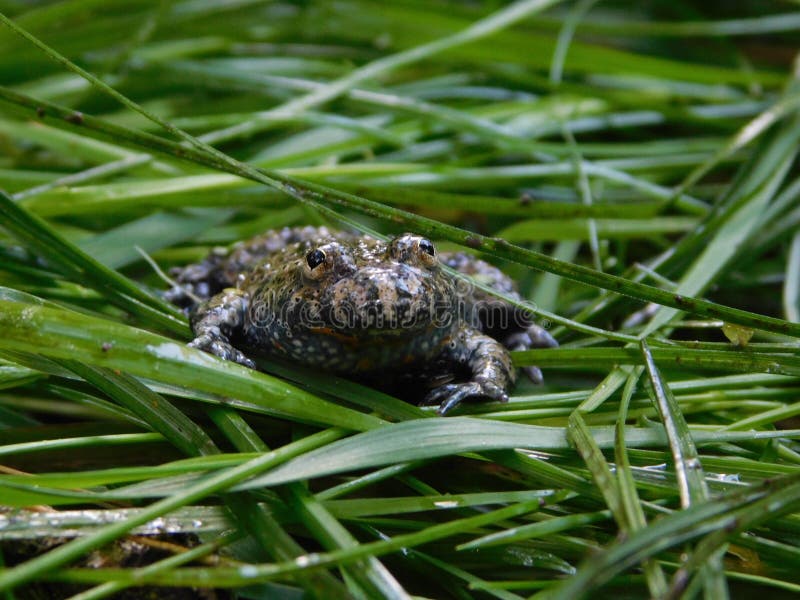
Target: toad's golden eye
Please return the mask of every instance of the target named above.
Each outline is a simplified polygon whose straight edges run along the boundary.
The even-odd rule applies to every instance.
[[[422,266],[429,268],[435,268],[438,264],[435,248],[432,242],[425,238],[407,233],[393,239],[390,244],[389,250],[391,258],[411,265]]]
[[[325,252],[319,249],[316,249],[309,252],[306,256],[306,262],[309,268],[313,270],[317,267],[325,262],[326,256]]]
[[[433,243],[429,240],[425,238],[418,238],[414,246],[415,253],[419,262],[428,267],[432,267],[438,263]]]
[[[421,239],[418,245],[419,249],[426,253],[432,257],[435,256],[435,250],[434,246],[432,242],[426,239]]]

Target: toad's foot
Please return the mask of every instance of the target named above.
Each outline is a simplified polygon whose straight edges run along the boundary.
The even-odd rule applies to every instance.
[[[440,404],[438,414],[442,416],[468,398],[481,398],[504,402],[508,402],[508,396],[504,389],[489,381],[476,381],[453,383],[441,386],[428,393],[421,404],[426,405]]]
[[[251,368],[256,368],[255,363],[232,345],[229,340],[241,330],[244,320],[244,314],[247,307],[247,298],[240,290],[229,288],[220,293],[198,306],[196,310],[191,314],[190,319],[195,338],[189,345],[215,355],[226,360],[230,360]]]
[[[549,348],[558,347],[558,342],[543,328],[534,324],[530,324],[526,330],[520,331],[512,334],[504,340],[504,344],[510,351],[526,350],[534,348]],[[521,369],[531,381],[538,384],[543,383],[543,376],[541,370],[535,366],[526,366]]]
[[[199,336],[187,345],[191,347],[199,349],[210,353],[222,359],[232,361],[253,369],[257,368],[254,362],[240,351],[232,346],[217,328],[216,332],[207,332]]]
[[[465,324],[459,329],[439,355],[437,362],[457,366],[456,371],[465,370],[469,375],[467,381],[443,385],[431,391],[423,400],[423,404],[433,404],[440,401],[439,414],[443,415],[453,409],[465,399],[473,397],[486,398],[503,402],[508,401],[507,390],[513,386],[516,376],[508,350],[498,341]]]

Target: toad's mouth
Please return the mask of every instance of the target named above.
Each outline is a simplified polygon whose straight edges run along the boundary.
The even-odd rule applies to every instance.
[[[344,327],[327,324],[308,327],[306,331],[311,334],[325,336],[347,343],[362,345],[366,343],[384,343],[401,342],[405,340],[418,337],[422,334],[450,328],[449,324],[444,326],[440,323],[427,321],[399,326],[381,326],[373,322],[366,326],[352,326]]]
[[[325,334],[325,330],[329,330],[337,335],[361,339],[368,338],[403,337],[414,336],[429,329],[449,329],[459,312],[449,305],[437,306],[429,301],[418,301],[389,304],[376,300],[358,303],[349,301],[341,301],[318,312],[314,312],[312,318],[298,324],[305,325],[304,329]]]
[[[425,329],[412,331],[405,329],[360,330],[356,332],[348,330],[339,330],[328,327],[313,327],[308,330],[311,334],[325,336],[335,339],[344,344],[363,347],[365,343],[371,342],[377,344],[383,343],[387,344],[403,342],[408,339],[418,336],[421,331],[429,331],[433,332],[436,328],[430,325]]]

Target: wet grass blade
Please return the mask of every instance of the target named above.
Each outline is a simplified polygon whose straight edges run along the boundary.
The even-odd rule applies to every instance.
[[[654,402],[667,435],[675,467],[675,472],[683,508],[712,501],[709,489],[705,480],[705,474],[685,418],[671,391],[664,381],[654,361],[648,345],[644,339],[639,344],[645,359],[645,364],[654,398]],[[703,566],[703,586],[708,597],[728,598],[728,587],[724,575],[722,560],[722,552],[710,557]]]
[[[718,597],[796,590],[800,432],[788,428],[799,413],[800,367],[797,356],[796,277],[798,94],[792,62],[799,21],[775,0],[735,8],[704,6],[702,22],[686,11],[667,14],[646,3],[626,11],[607,3],[530,0],[495,6],[479,2],[271,2],[55,0],[37,7],[6,1],[0,36],[0,190],[0,349],[0,501],[10,509],[0,519],[0,596],[27,597],[32,587],[63,581],[100,583],[77,597],[102,597],[150,581],[185,587],[232,586],[232,594],[370,598],[551,596]],[[499,266],[519,284],[521,310],[536,302],[535,319],[557,337],[562,347],[513,353],[517,364],[543,367],[544,385],[519,380],[508,402],[466,402],[445,419],[368,387],[261,356],[257,373],[187,348],[187,321],[146,286],[162,270],[200,260],[212,249],[273,228],[308,224],[353,228],[386,237],[407,229],[433,238],[439,252],[468,251]],[[125,537],[171,531],[213,538],[238,526],[242,539],[218,538],[219,564],[171,558],[142,568],[70,569],[86,551]],[[19,557],[18,548],[77,533],[76,540],[39,556]],[[155,261],[145,265],[136,245]]]
[[[105,266],[66,240],[44,221],[21,208],[6,194],[0,190],[0,224],[15,235],[28,247],[39,254],[70,278],[91,286],[112,301],[148,323],[177,335],[188,336],[189,331],[184,319],[178,310],[115,271]]]
[[[370,216],[382,217],[394,223],[401,223],[418,232],[437,238],[441,238],[512,261],[559,275],[566,278],[639,299],[656,303],[702,316],[720,319],[743,326],[800,337],[800,326],[783,320],[721,305],[703,299],[671,293],[658,288],[594,270],[577,264],[566,263],[537,252],[519,247],[502,240],[492,239],[435,221],[309,182],[304,182],[273,172],[265,175],[231,159],[223,160],[214,155],[209,156],[200,150],[192,150],[139,132],[132,135],[123,129],[110,126],[84,116],[82,126],[89,128],[95,127],[102,131],[114,131],[123,139],[135,139],[137,143],[143,142],[146,148],[155,149],[208,166],[255,180],[280,190],[304,202],[319,206],[332,203],[356,210]],[[22,103],[58,117],[67,118],[72,112],[44,102],[28,101],[9,91],[0,90],[0,94],[7,99],[15,98]]]
[[[224,398],[232,396],[252,403],[266,412],[307,422],[342,426],[346,428],[367,429],[382,424],[380,419],[326,402],[285,382],[189,348],[183,344],[145,331],[68,311],[0,300],[0,325],[5,335],[0,341],[0,347],[17,351],[26,350],[55,358],[76,360],[98,367],[117,369],[130,374],[180,386],[191,380],[193,386]],[[50,345],[52,339],[59,339],[59,345]],[[103,347],[103,340],[112,347]]]

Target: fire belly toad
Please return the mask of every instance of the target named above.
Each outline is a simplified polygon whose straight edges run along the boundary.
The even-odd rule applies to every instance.
[[[371,384],[427,404],[439,404],[439,414],[447,413],[467,397],[506,401],[517,376],[508,351],[558,345],[546,331],[531,323],[528,313],[494,297],[444,271],[442,263],[518,299],[512,280],[495,267],[466,253],[437,253],[429,239],[406,233],[386,242],[367,236],[312,227],[271,231],[175,272],[177,286],[166,293],[170,301],[188,308],[195,338],[190,345],[255,369],[255,363],[243,351],[275,355]],[[537,367],[527,367],[526,372],[535,382],[542,379]]]

